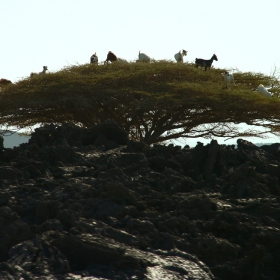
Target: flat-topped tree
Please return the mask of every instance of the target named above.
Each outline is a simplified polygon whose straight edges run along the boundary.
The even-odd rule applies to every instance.
[[[244,123],[266,128],[277,136],[280,130],[280,101],[278,97],[280,91],[279,82],[275,76],[270,77],[259,73],[234,73],[236,87],[225,90],[223,76],[225,69],[212,69],[213,71],[202,71],[189,64],[162,61],[150,63],[113,63],[108,66],[93,64],[69,67],[48,75],[40,75],[35,79],[24,79],[7,88],[0,96],[0,125],[16,126],[20,128],[25,128],[40,124],[51,123],[60,124],[64,122],[72,122],[84,127],[89,127],[96,123],[109,119],[113,120],[129,133],[129,137],[150,144],[156,143],[183,137],[187,138],[202,137],[206,138],[255,136],[264,138],[266,134],[253,129],[239,132],[237,124]],[[274,93],[273,98],[266,98],[256,90],[261,83],[265,86],[274,85],[270,91]]]

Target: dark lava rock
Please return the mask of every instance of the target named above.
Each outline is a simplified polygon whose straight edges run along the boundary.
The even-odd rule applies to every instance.
[[[128,133],[124,130],[122,129],[113,121],[108,120],[103,123],[94,126],[84,130],[81,140],[84,146],[85,145],[90,145],[94,144],[101,145],[102,143],[101,141],[107,140],[111,141],[110,144],[112,147],[112,141],[119,145],[126,145],[128,141]],[[113,146],[112,148],[117,148]],[[102,139],[97,139],[100,138]],[[97,143],[95,142],[98,141]]]
[[[6,149],[0,145],[0,279],[194,279],[238,280],[243,279],[280,279],[280,190],[279,186],[280,172],[280,162],[279,143],[258,147],[239,138],[236,146],[219,145],[216,140],[205,146],[201,142],[194,148],[174,146],[155,145],[151,147],[143,143],[128,140],[128,134],[111,120],[84,130],[70,123],[59,126],[52,124],[36,129],[28,142],[12,149]]]
[[[1,134],[0,137],[0,155],[4,149],[4,138]]]

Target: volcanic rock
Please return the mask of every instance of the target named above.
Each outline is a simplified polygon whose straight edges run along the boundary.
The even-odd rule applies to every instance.
[[[175,279],[225,279],[229,280],[250,279],[280,279],[280,190],[279,186],[280,172],[279,143],[260,147],[239,138],[236,146],[219,145],[215,140],[205,146],[199,142],[195,148],[166,145],[148,145],[128,139],[128,134],[114,122],[108,121],[84,130],[68,122],[60,126],[52,124],[36,129],[28,142],[12,149],[1,147],[0,164],[0,279]]]

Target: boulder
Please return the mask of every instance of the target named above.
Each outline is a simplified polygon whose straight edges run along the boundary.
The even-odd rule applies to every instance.
[[[84,146],[85,145],[90,145],[94,144],[94,143],[100,134],[101,134],[106,137],[106,139],[114,142],[119,145],[126,145],[128,141],[128,133],[124,130],[117,124],[113,121],[108,120],[104,122],[96,125],[84,130],[81,140]]]

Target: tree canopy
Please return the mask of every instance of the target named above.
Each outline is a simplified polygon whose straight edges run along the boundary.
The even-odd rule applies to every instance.
[[[230,89],[224,87],[223,78],[221,74],[225,69],[212,69],[208,71],[195,68],[193,64],[177,63],[166,61],[149,63],[130,63],[126,64],[116,62],[109,65],[98,65],[90,64],[67,67],[57,72],[24,79],[12,85],[7,86],[0,94],[0,124],[19,128],[29,128],[34,126],[52,123],[59,124],[66,122],[72,122],[84,127],[88,127],[108,119],[114,120],[124,129],[128,131],[131,139],[135,139],[150,144],[183,137],[202,137],[206,138],[221,137],[240,137],[251,136],[266,137],[252,128],[242,132],[237,129],[237,124],[242,123],[267,128],[269,132],[278,135],[280,131],[280,86],[276,76],[267,76],[261,73],[242,72],[236,71],[234,75],[237,86]],[[272,98],[265,97],[256,91],[259,84],[271,87],[270,91],[275,94]]]

